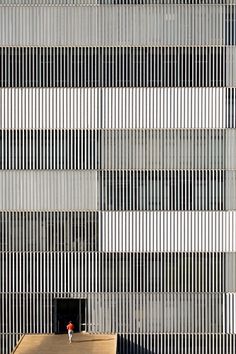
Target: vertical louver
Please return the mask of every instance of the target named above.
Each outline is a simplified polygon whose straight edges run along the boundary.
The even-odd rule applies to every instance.
[[[235,354],[236,350],[236,65],[236,0],[2,0],[0,7],[0,354],[9,354],[23,333],[53,333],[55,329],[55,299],[87,299],[85,329],[90,332],[118,334],[118,354],[224,354]]]

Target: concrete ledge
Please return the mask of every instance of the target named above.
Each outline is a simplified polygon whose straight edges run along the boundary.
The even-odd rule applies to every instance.
[[[24,337],[24,335],[22,335],[17,343],[15,348],[14,349],[11,353],[12,354],[14,354],[21,343]]]

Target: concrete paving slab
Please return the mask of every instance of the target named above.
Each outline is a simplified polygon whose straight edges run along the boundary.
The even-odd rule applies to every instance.
[[[116,354],[116,335],[89,334],[87,333],[75,333],[71,344],[69,343],[68,338],[66,334],[58,335],[39,335],[41,334],[33,335],[25,335],[22,339],[19,344],[13,352],[15,354],[95,354]]]

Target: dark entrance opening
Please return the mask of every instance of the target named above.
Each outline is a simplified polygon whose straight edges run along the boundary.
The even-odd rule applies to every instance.
[[[66,326],[70,320],[72,321],[75,327],[75,332],[80,332],[86,330],[86,323],[87,299],[55,299],[54,306],[54,333],[66,333]]]

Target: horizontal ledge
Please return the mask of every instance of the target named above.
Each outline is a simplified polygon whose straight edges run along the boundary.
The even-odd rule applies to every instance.
[[[209,44],[210,45],[204,44],[170,44],[172,45],[164,44],[159,44],[152,45],[154,44],[146,45],[129,44],[109,45],[96,45],[98,46],[92,45],[61,45],[57,44],[53,45],[37,45],[39,44],[31,45],[21,45],[17,44],[13,45],[12,44],[8,44],[6,45],[0,45],[0,49],[3,48],[48,48],[46,49],[55,48],[89,48],[94,49],[105,48],[109,49],[110,48],[137,48],[135,49],[144,48],[148,48],[146,49],[155,48],[235,48],[235,44],[230,45],[228,44],[217,44],[213,45]],[[235,6],[236,8],[236,3]],[[1,9],[1,4],[0,7]]]
[[[148,254],[156,255],[160,254],[177,255],[190,255],[194,254],[199,255],[199,254],[210,255],[214,255],[219,254],[224,255],[229,253],[231,254],[235,254],[236,256],[236,250],[234,251],[179,251],[126,251],[87,251],[65,250],[60,251],[36,250],[29,250],[31,251],[23,250],[15,250],[7,251],[3,250],[5,251],[0,251],[0,255],[13,254],[47,254],[45,255],[52,254],[67,254],[65,255],[72,254],[93,254],[116,255],[143,254],[147,255]]]
[[[170,209],[172,210],[165,209],[167,210],[155,210],[139,209],[135,210],[135,209],[130,210],[126,209],[118,210],[112,210],[90,209],[60,209],[62,210],[54,209],[51,210],[47,209],[42,209],[44,210],[38,209],[2,209],[4,210],[0,210],[0,213],[54,213],[80,213],[84,212],[90,213],[88,212],[99,213],[132,213],[182,213],[180,214],[189,213],[215,213],[222,212],[220,213],[232,212],[236,212],[236,209],[228,209],[214,210],[210,209],[204,210],[182,210],[180,209],[176,210]]]
[[[43,172],[51,172],[66,173],[77,172],[75,173],[92,172],[116,172],[157,172],[161,171],[161,172],[165,171],[168,172],[175,171],[175,172],[182,171],[180,172],[187,171],[185,172],[200,171],[218,172],[220,171],[224,172],[231,171],[235,172],[236,170],[236,169],[230,169],[226,168],[220,169],[209,168],[193,169],[187,168],[189,169],[180,169],[182,168],[174,169],[155,169],[147,168],[149,169],[144,168],[130,169],[68,169],[62,168],[64,169],[0,169],[0,172],[4,173],[15,172],[20,172],[24,173],[29,172],[36,172],[34,173]]]
[[[91,292],[71,293],[73,292],[65,293],[66,292],[59,294],[61,293],[45,292],[38,292],[34,291],[36,292],[0,292],[1,295],[5,295],[9,296],[14,295],[39,295],[52,296],[54,300],[55,299],[85,299],[87,296],[92,295],[131,295],[129,296],[138,295],[143,295],[141,296],[150,295],[176,295],[174,294],[181,295],[197,295],[195,294],[204,295],[222,295],[231,294],[236,295],[236,292]]]
[[[230,131],[235,131],[236,133],[236,124],[234,128],[223,127],[219,128],[200,128],[202,127],[196,128],[188,128],[190,127],[182,128],[1,128],[0,126],[0,132],[17,132],[19,131],[30,132],[32,131],[41,133],[42,132],[72,132],[76,131],[91,132],[132,132],[150,132],[159,132],[157,131],[166,132],[171,132],[175,131],[178,132],[189,131],[187,132],[196,131],[200,132],[202,131],[206,132],[206,131],[210,132],[225,131],[225,132]]]
[[[118,7],[118,6],[122,7],[141,6],[139,7],[152,6],[161,7],[165,6],[170,7],[176,6],[177,7],[184,7],[182,6],[191,7],[204,7],[208,6],[217,7],[231,7],[236,6],[236,4],[234,3],[194,3],[195,4],[187,3],[156,3],[151,1],[144,3],[132,3],[132,1],[129,2],[131,3],[121,3],[117,4],[114,2],[115,3],[104,2],[98,3],[94,1],[95,2],[85,2],[81,1],[81,3],[73,4],[66,4],[58,3],[50,4],[44,3],[46,4],[33,3],[13,4],[1,3],[0,8],[24,7],[35,7],[33,8],[42,7],[58,8],[71,7],[101,7],[106,6],[113,7]]]

